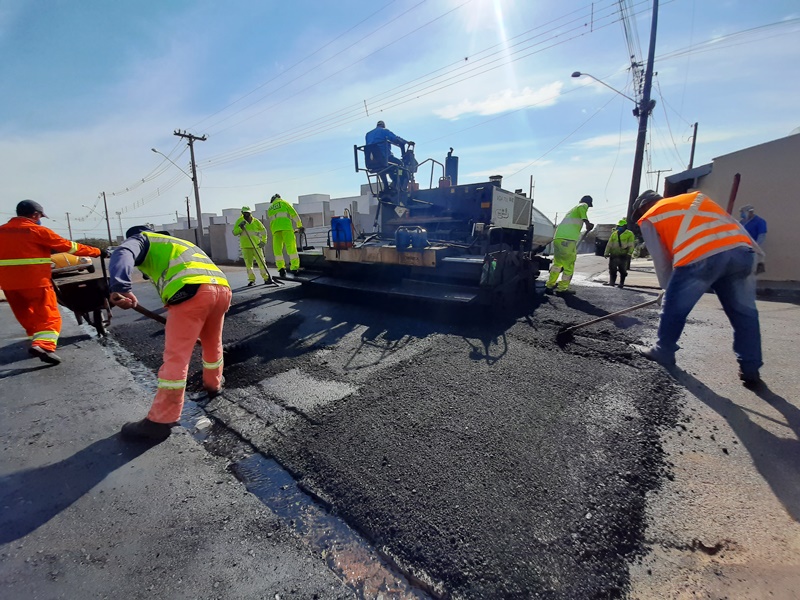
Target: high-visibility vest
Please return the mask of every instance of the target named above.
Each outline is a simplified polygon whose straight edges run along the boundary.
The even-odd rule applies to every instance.
[[[149,242],[149,249],[139,269],[153,282],[163,302],[167,304],[174,294],[186,284],[212,284],[230,287],[224,274],[200,248],[184,240],[170,236],[146,232],[142,232]]]
[[[270,222],[270,229],[273,233],[277,231],[292,230],[296,227],[303,226],[300,218],[293,206],[281,198],[277,198],[276,200],[272,201],[267,213],[268,218]],[[292,222],[294,219],[294,226]]]
[[[579,239],[584,220],[587,218],[588,205],[584,203],[580,203],[568,212],[558,226],[555,232],[554,239],[577,240]]]
[[[245,249],[257,247],[260,244],[266,242],[266,230],[262,222],[258,219],[254,217],[249,224],[242,216],[236,222],[233,229],[233,234],[240,237],[240,247]]]
[[[699,192],[693,192],[660,200],[652,206],[638,222],[640,226],[645,220],[652,224],[666,249],[671,255],[673,267],[684,266],[711,255],[737,247],[753,247],[752,240],[739,223],[711,199]]]
[[[0,288],[11,290],[45,287],[52,285],[51,268],[51,252],[66,252],[79,256],[97,257],[100,253],[99,249],[65,239],[46,227],[38,224],[28,217],[14,217],[0,227]]]
[[[632,231],[627,229],[621,234],[615,229],[610,238],[606,246],[605,255],[623,256],[632,254],[635,246],[635,237]]]

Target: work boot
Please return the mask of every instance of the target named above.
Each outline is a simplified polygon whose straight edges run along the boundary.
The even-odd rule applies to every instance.
[[[247,285],[247,287],[250,287],[255,286],[255,281],[249,281]]]
[[[576,294],[576,290],[569,288],[565,288],[567,289],[556,289],[556,294],[563,295],[572,295]]]
[[[280,268],[279,271],[279,277],[284,278],[285,278],[286,274],[286,269],[284,268]]]
[[[760,375],[758,371],[745,373],[740,366],[738,373],[739,379],[741,380],[743,385],[749,389],[757,388],[762,382]]]
[[[43,362],[54,365],[62,363],[62,359],[52,351],[48,351],[38,346],[31,346],[29,349],[29,353],[31,356],[39,358]]]
[[[660,364],[663,366],[668,367],[675,366],[676,362],[674,354],[670,355],[655,347],[646,347],[632,344],[631,346],[644,357]]]
[[[157,423],[146,418],[136,422],[130,422],[124,425],[121,429],[121,433],[122,437],[129,440],[162,442],[167,439],[171,432],[172,424],[161,423]]]
[[[212,399],[222,394],[224,389],[225,381],[225,377],[223,376],[220,383],[220,387],[216,389],[212,389],[203,385],[204,390],[207,392],[209,399]]]
[[[625,278],[623,275],[620,280],[619,287],[620,289],[624,288]]]

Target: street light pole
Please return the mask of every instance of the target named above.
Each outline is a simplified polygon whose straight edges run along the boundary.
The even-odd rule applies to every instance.
[[[654,64],[658,11],[658,0],[653,0],[650,42],[641,102],[636,100],[589,74],[576,71],[572,73],[572,77],[587,76],[636,104],[633,114],[638,118],[638,129],[628,206],[626,214],[627,220],[631,221],[632,204],[639,195],[646,138],[648,117],[655,105],[655,101],[650,99],[651,93]]]

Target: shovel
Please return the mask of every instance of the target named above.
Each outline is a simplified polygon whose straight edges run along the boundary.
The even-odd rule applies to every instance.
[[[664,293],[662,290],[655,299],[644,302],[603,316],[592,320],[568,327],[562,329],[557,333],[556,338],[557,343],[561,344],[572,340],[574,332],[579,329],[631,312],[656,304],[661,304]]]

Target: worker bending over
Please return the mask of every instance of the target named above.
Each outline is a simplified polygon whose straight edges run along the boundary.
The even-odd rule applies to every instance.
[[[594,226],[587,218],[588,208],[592,206],[593,200],[591,196],[587,195],[582,197],[578,205],[571,209],[565,216],[556,229],[553,242],[554,258],[550,270],[550,275],[545,287],[548,292],[554,289],[560,293],[575,293],[569,287],[574,271],[574,267],[577,256],[577,247],[582,228],[585,222],[587,234]],[[561,272],[561,278],[556,288],[556,283],[559,277]]]
[[[16,205],[16,216],[0,227],[0,285],[15,317],[31,339],[30,354],[49,364],[58,364],[62,359],[55,353],[62,323],[51,275],[51,254],[61,252],[90,257],[107,256],[105,252],[97,248],[70,241],[58,235],[48,228],[41,225],[41,218],[46,217],[43,207],[38,203],[31,200],[23,200]]]
[[[240,246],[248,278],[248,286],[254,286],[256,278],[252,266],[255,259],[265,284],[269,283],[269,278],[263,253],[261,249],[266,243],[267,239],[266,229],[260,220],[253,218],[250,207],[242,206],[242,215],[236,222],[233,229],[233,235],[240,237]]]
[[[120,308],[127,309],[137,306],[138,302],[132,291],[131,276],[134,265],[152,281],[168,311],[163,358],[163,363],[159,370],[156,395],[146,418],[140,421],[128,423],[122,427],[122,436],[133,439],[165,440],[180,417],[183,405],[189,362],[198,337],[202,347],[203,371],[202,375],[203,387],[212,395],[220,392],[222,387],[223,356],[222,335],[224,317],[231,303],[231,290],[224,274],[199,247],[179,238],[155,233],[146,226],[134,226],[126,232],[126,239],[113,254],[110,263],[110,281],[111,301]]]
[[[285,277],[286,273],[284,254],[284,246],[290,260],[290,272],[295,275],[300,265],[295,236],[295,227],[301,234],[304,230],[300,217],[292,205],[281,198],[279,194],[274,194],[271,199],[271,204],[268,210],[267,215],[270,225],[270,231],[272,235],[276,267],[278,268],[281,277]]]
[[[711,289],[715,292],[733,328],[733,348],[739,364],[739,378],[749,387],[760,383],[759,369],[762,365],[761,339],[755,291],[756,248],[751,238],[739,223],[708,197],[698,191],[665,198],[648,189],[636,199],[632,208],[632,217],[637,220],[648,250],[652,257],[660,285],[665,290],[656,344],[649,348],[636,348],[646,357],[665,365],[674,365],[679,340],[689,314],[702,295]]]
[[[609,281],[607,285],[615,286],[618,270],[620,275],[620,280],[619,287],[623,288],[630,264],[635,245],[635,237],[632,231],[627,228],[627,219],[621,219],[610,237],[605,249],[604,256],[609,259]]]

